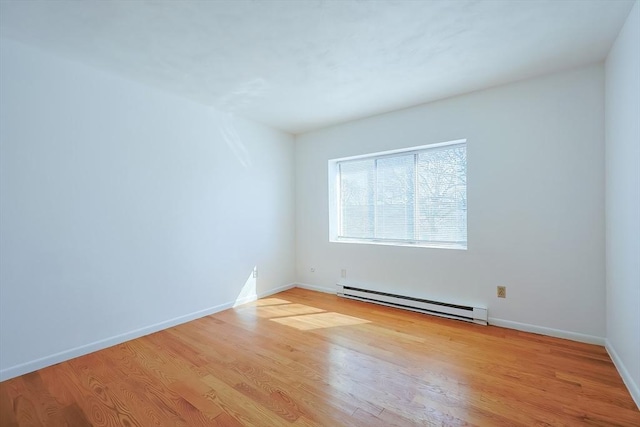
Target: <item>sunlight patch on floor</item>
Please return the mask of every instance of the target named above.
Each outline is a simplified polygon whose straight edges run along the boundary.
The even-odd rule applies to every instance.
[[[296,316],[284,317],[270,319],[271,321],[301,330],[309,330],[334,327],[343,326],[347,326],[370,323],[370,321],[354,317],[333,312],[323,312],[323,313],[300,315]]]
[[[290,301],[278,298],[265,298],[256,301],[252,303],[252,305],[257,306],[268,306],[273,305],[290,304]]]
[[[287,304],[283,305],[265,306],[255,308],[255,312],[259,317],[270,318],[291,316],[324,312],[324,310],[301,304]]]

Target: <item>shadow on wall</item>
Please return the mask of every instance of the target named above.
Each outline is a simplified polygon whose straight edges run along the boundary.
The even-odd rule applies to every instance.
[[[216,104],[216,108],[227,113],[222,120],[220,128],[221,135],[225,142],[244,168],[249,169],[252,165],[251,157],[236,128],[235,123],[235,112],[240,111],[251,105],[267,91],[267,84],[265,80],[261,78],[257,78],[244,83],[229,93],[221,97]]]
[[[233,113],[227,113],[224,118],[220,126],[220,132],[225,142],[235,156],[244,168],[248,169],[252,166],[252,162],[249,153],[240,136],[237,130],[234,122],[235,118]]]

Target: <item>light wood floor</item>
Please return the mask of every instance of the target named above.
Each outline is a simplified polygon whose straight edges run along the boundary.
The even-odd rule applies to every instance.
[[[610,425],[640,426],[640,414],[603,347],[491,327],[485,327],[357,302],[300,289],[292,290],[0,383],[0,425],[139,426],[253,425],[258,426],[377,426]]]

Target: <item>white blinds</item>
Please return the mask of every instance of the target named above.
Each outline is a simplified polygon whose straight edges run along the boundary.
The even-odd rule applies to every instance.
[[[374,156],[338,162],[339,184],[339,224],[338,239],[362,239],[407,242],[466,245],[467,238],[466,169],[466,142],[450,145],[382,156]]]

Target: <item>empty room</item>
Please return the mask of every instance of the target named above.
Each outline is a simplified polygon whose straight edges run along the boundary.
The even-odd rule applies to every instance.
[[[640,0],[234,0],[57,0],[0,0],[0,426],[640,426]]]

